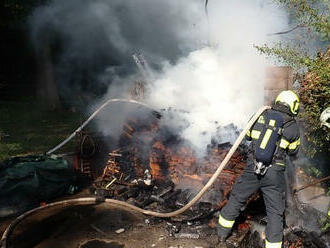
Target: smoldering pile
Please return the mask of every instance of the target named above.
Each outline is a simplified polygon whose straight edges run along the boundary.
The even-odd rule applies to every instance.
[[[230,148],[230,142],[219,144],[214,141],[208,146],[206,155],[202,158],[198,157],[195,151],[177,135],[172,134],[170,129],[161,128],[154,122],[149,123],[145,120],[130,119],[123,125],[123,132],[119,140],[119,147],[106,153],[107,161],[100,176],[96,176],[93,185],[93,189],[96,194],[130,202],[139,207],[148,208],[159,211],[168,211],[177,209],[185,205],[203,186],[210,178]],[[223,171],[210,192],[204,196],[198,208],[202,211],[196,211],[197,215],[209,215],[225,203],[232,186],[245,167],[246,147],[241,146],[239,150],[235,153],[231,161]]]

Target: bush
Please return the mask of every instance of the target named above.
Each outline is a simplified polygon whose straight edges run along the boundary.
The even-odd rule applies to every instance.
[[[303,147],[309,157],[314,157],[315,154],[329,154],[330,150],[330,130],[320,126],[319,118],[323,110],[330,106],[330,48],[326,46],[329,44],[330,36],[330,22],[329,11],[330,5],[328,0],[315,0],[311,1],[303,0],[275,0],[273,1],[281,4],[286,7],[291,18],[291,21],[296,27],[290,30],[296,32],[299,27],[301,32],[297,32],[296,39],[292,39],[286,43],[280,43],[270,46],[266,44],[261,46],[256,46],[257,50],[263,54],[277,58],[281,62],[295,69],[300,86],[298,92],[301,98],[302,108],[299,117],[302,121],[304,128],[304,134],[307,144]],[[310,54],[310,48],[311,44],[317,45],[316,50],[319,52]],[[305,44],[301,45],[302,40],[306,40]],[[286,34],[289,32],[283,32],[280,34]],[[313,39],[314,43],[310,40]]]
[[[0,162],[9,158],[14,155],[15,155],[20,151],[22,150],[21,146],[18,144],[6,144],[0,143]]]
[[[319,119],[322,112],[325,108],[330,106],[330,48],[324,53],[319,53],[308,68],[308,72],[306,73],[299,90],[299,93],[304,109],[301,114],[301,117],[304,121],[305,136],[308,142],[307,151],[310,156],[314,156],[318,152],[326,154],[330,154],[330,129],[325,127],[321,127]]]

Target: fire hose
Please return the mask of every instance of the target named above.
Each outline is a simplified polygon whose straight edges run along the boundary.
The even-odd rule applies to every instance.
[[[233,145],[215,172],[203,188],[199,192],[191,201],[181,208],[172,212],[164,213],[156,212],[148,210],[143,209],[122,201],[111,199],[101,199],[97,197],[88,197],[72,199],[51,203],[31,210],[21,215],[12,222],[7,228],[3,234],[1,241],[1,248],[7,248],[7,241],[10,234],[14,229],[23,219],[32,214],[38,211],[48,208],[58,206],[86,204],[94,204],[103,202],[111,204],[119,205],[144,214],[162,218],[168,218],[176,216],[184,212],[194,205],[213,184],[223,169],[227,164],[234,153],[244,138],[247,131],[251,128],[254,123],[258,118],[265,110],[270,109],[270,106],[262,106],[250,120]],[[65,144],[71,139],[89,123],[95,116],[98,113],[106,106],[111,102],[127,102],[136,103],[145,106],[149,108],[146,104],[131,100],[113,99],[109,100],[105,103],[91,115],[91,117],[86,120],[81,127],[80,127],[72,134],[65,140],[53,149],[48,152],[47,154],[54,152]]]
[[[85,122],[68,137],[62,142],[52,149],[47,152],[48,155],[53,153],[62,147],[66,144],[80,132],[81,132],[84,127],[92,120],[94,119],[96,115],[100,112],[107,106],[112,103],[117,102],[123,102],[136,104],[151,109],[147,104],[133,100],[127,99],[109,99],[96,110]]]

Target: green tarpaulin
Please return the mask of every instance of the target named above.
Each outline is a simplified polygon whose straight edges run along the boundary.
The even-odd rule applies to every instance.
[[[74,172],[71,165],[64,159],[56,156],[28,156],[24,157],[16,157],[0,163],[0,217],[18,213],[37,206],[42,202],[47,201],[51,199],[62,195],[66,193],[71,185],[73,185],[75,178]]]

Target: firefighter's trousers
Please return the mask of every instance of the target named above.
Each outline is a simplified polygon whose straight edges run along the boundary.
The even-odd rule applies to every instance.
[[[233,188],[228,202],[221,211],[219,218],[219,225],[229,230],[230,230],[236,218],[239,214],[241,208],[243,207],[250,196],[259,189],[261,190],[265,203],[268,222],[267,221],[266,234],[266,248],[268,242],[268,247],[281,247],[283,232],[283,228],[285,204],[285,177],[284,175],[285,167],[278,165],[274,165],[268,169],[267,173],[263,176],[259,176],[254,173],[254,166],[251,161],[247,166],[242,175],[238,179]]]

